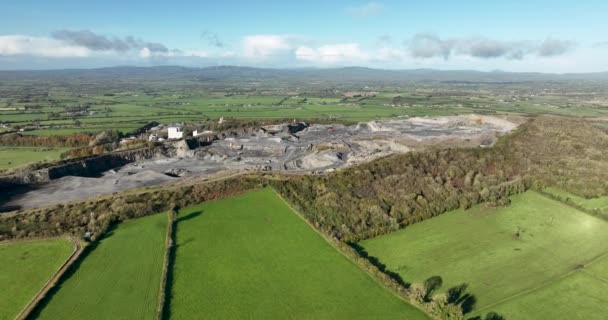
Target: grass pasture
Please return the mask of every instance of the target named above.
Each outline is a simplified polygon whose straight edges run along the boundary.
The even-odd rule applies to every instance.
[[[74,246],[68,239],[62,238],[57,239],[4,243],[0,244],[0,320],[14,319],[18,314],[34,297],[38,292],[69,257],[74,250]]]
[[[457,210],[422,222],[393,233],[364,241],[360,243],[371,256],[376,257],[392,271],[398,272],[407,282],[421,282],[429,277],[438,275],[443,278],[442,291],[465,282],[468,286],[467,292],[472,293],[477,300],[472,313],[483,313],[494,310],[501,312],[508,319],[528,318],[533,319],[555,319],[542,314],[547,309],[561,310],[561,318],[576,319],[589,319],[595,315],[608,313],[607,304],[597,304],[592,308],[575,308],[571,305],[605,301],[608,294],[608,285],[599,282],[580,294],[573,294],[574,287],[584,288],[590,283],[587,273],[596,270],[597,276],[605,279],[608,275],[608,268],[602,267],[608,250],[608,224],[604,221],[534,192],[513,196],[511,206],[494,209],[479,205],[467,211]],[[570,309],[563,305],[563,301],[570,301]]]
[[[508,315],[507,319],[569,319],[592,320],[604,320],[608,311],[608,257],[605,256],[582,269],[573,272],[533,291],[516,298],[497,305],[492,309],[501,314]]]
[[[156,315],[164,255],[167,218],[164,213],[125,222],[112,231],[93,248],[70,277],[60,284],[57,290],[43,307],[36,319],[154,319]]]
[[[192,319],[195,314],[210,319],[426,319],[425,315],[384,288],[330,245],[317,233],[294,213],[272,189],[265,189],[218,201],[208,202],[182,210],[179,214],[176,231],[176,254],[169,308],[170,319]]]
[[[37,147],[12,147],[0,146],[0,170],[13,168],[35,162],[47,160],[49,161],[58,160],[61,154],[70,148],[59,148]]]

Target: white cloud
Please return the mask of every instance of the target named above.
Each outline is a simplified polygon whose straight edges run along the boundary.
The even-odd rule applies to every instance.
[[[243,48],[243,55],[248,58],[253,58],[257,59],[270,57],[277,54],[293,49],[292,43],[294,39],[294,37],[283,35],[251,35],[244,38],[242,42]]]
[[[159,57],[162,58],[181,57],[204,58],[208,58],[212,56],[209,52],[201,50],[196,50],[184,51],[176,49],[170,50],[165,52],[163,51],[154,51],[147,47],[143,47],[139,52],[139,56],[146,59],[149,58],[155,58]]]
[[[21,35],[5,35],[0,37],[0,55],[8,56],[15,55],[22,55],[46,57],[90,57],[91,51],[84,47],[67,44],[61,41],[43,37],[37,37]]]
[[[151,51],[146,47],[147,48],[142,48],[139,53],[140,57],[145,58],[150,58],[152,55]]]
[[[384,5],[381,4],[376,2],[370,2],[360,6],[350,7],[346,10],[350,13],[356,16],[364,17],[368,17],[372,16],[377,15],[383,12],[385,9]]]
[[[342,63],[350,63],[361,62],[369,60],[370,58],[369,54],[363,51],[358,43],[348,43],[344,44],[339,44],[325,45],[315,48],[304,46],[297,48],[295,52],[296,59],[304,61],[329,64]]]
[[[151,58],[161,57],[165,58],[169,57],[190,56],[195,56],[193,55],[187,54],[179,50],[161,51],[157,51],[153,50],[148,47],[145,47],[139,50],[139,56],[144,59]]]

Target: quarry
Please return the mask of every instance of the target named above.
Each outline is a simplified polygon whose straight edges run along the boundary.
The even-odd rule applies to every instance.
[[[433,147],[445,148],[454,147],[488,147],[493,145],[498,137],[518,128],[518,121],[505,117],[473,115],[431,117],[361,122],[354,125],[290,123],[258,127],[236,134],[222,136],[211,141],[206,137],[162,142],[162,151],[150,153],[143,157],[132,159],[127,164],[105,170],[94,177],[69,174],[55,178],[13,198],[6,206],[18,208],[32,208],[85,199],[136,188],[157,186],[199,179],[206,180],[222,174],[237,174],[256,171],[277,172],[296,174],[320,174],[366,162],[385,156]]]

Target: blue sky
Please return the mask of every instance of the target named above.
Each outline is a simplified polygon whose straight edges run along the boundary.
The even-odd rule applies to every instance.
[[[608,70],[608,18],[608,2],[604,1],[433,1],[206,1],[164,1],[157,3],[146,1],[82,1],[4,0],[0,7],[0,69],[95,67],[119,65],[159,65],[174,64],[199,67],[222,64],[270,67],[332,67],[353,65],[395,69],[426,68],[558,72],[587,72]]]

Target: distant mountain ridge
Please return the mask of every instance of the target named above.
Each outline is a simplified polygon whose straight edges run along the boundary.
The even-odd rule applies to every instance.
[[[608,81],[608,72],[555,74],[548,73],[491,71],[419,69],[399,70],[377,69],[361,67],[317,68],[279,69],[231,66],[220,66],[197,68],[174,66],[140,67],[121,66],[115,67],[92,69],[74,69],[31,71],[0,71],[0,80],[79,80],[146,80],[177,79],[204,82],[240,80],[246,81],[267,80],[290,81],[304,81],[359,82],[363,81],[386,82],[426,81],[445,82],[486,82],[491,83],[512,82],[549,81]]]

